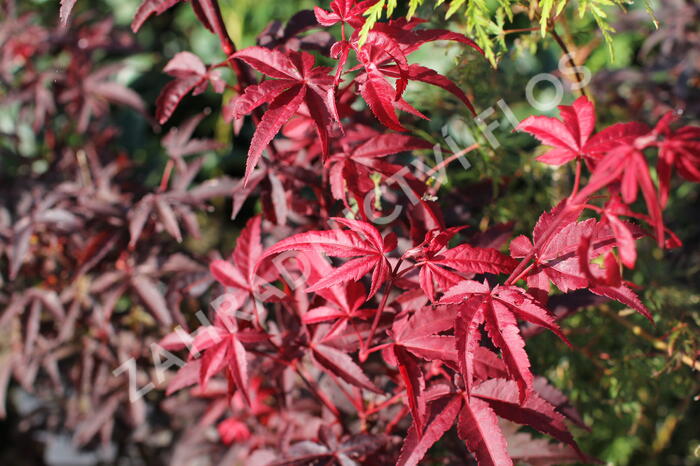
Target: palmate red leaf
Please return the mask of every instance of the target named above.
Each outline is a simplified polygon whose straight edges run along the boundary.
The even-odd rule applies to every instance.
[[[580,266],[578,255],[578,248],[584,237],[591,237],[592,256],[596,257],[608,252],[616,245],[615,234],[612,228],[598,222],[594,219],[588,219],[581,222],[572,222],[567,224],[558,232],[552,236],[547,243],[542,245],[535,254],[536,266],[526,275],[526,280],[533,295],[539,298],[548,295],[551,281],[563,292],[584,288],[588,285],[588,281]],[[533,250],[533,246],[526,237],[521,236],[513,240],[511,244],[511,255],[516,258],[524,257]],[[533,234],[536,242],[539,237]]]
[[[559,106],[562,121],[554,118],[541,116],[531,116],[520,123],[516,129],[522,131],[529,132],[539,139],[542,143],[553,147],[553,149],[537,158],[539,161],[553,165],[561,165],[579,157],[589,156],[586,145],[595,127],[595,113],[593,105],[586,96],[582,96],[575,101],[572,106]]]
[[[406,57],[426,43],[439,40],[450,40],[462,42],[481,52],[480,48],[470,39],[460,34],[444,30],[411,30],[423,21],[415,20],[408,22],[401,20],[395,20],[388,23],[377,24],[367,36],[366,42],[360,47],[358,43],[358,30],[354,34],[351,43],[365,72],[355,78],[361,94],[372,112],[382,124],[397,131],[405,130],[399,121],[394,108],[410,113],[421,118],[428,118],[403,100],[402,96],[409,80],[421,81],[444,88],[458,97],[474,114],[474,108],[465,94],[447,78],[428,68],[417,65],[409,66]],[[387,78],[396,78],[396,89],[388,82]]]
[[[575,201],[580,202],[591,196],[601,189],[619,183],[622,200],[627,204],[635,203],[640,189],[646,205],[651,224],[654,228],[659,246],[663,247],[665,238],[662,212],[661,197],[657,190],[651,177],[650,170],[643,150],[653,144],[653,139],[648,135],[642,135],[632,140],[621,143],[608,151],[606,155],[596,162],[595,167],[588,183],[577,195]]]
[[[314,7],[315,16],[319,24],[328,27],[332,26],[338,23],[346,23],[355,28],[361,27],[365,20],[363,14],[369,6],[376,2],[376,0],[367,0],[358,2],[355,0],[333,0],[330,4],[331,12],[324,10],[317,6]]]
[[[446,269],[437,266],[428,261],[421,265],[422,266],[419,272],[419,283],[421,288],[426,294],[431,301],[435,301],[436,289],[436,285],[438,290],[446,290],[457,284],[463,277]]]
[[[196,95],[205,91],[210,82],[217,93],[222,93],[225,85],[217,70],[209,70],[197,56],[190,52],[180,52],[173,57],[164,68],[164,72],[176,78],[165,85],[156,102],[156,118],[160,124],[165,123],[172,115],[184,96],[191,92]]]
[[[446,249],[448,243],[452,237],[465,227],[455,227],[446,229],[435,229],[426,233],[424,241],[419,245],[409,250],[403,255],[404,259],[413,259],[420,268],[419,275],[419,284],[431,301],[435,301],[435,284],[439,290],[447,290],[465,278],[471,278],[474,274],[489,273],[510,273],[518,262],[494,249],[476,247],[466,244],[459,245],[451,249]]]
[[[385,177],[389,178],[405,167],[381,162],[382,158],[401,152],[431,148],[432,146],[429,142],[419,138],[401,134],[377,134],[367,131],[369,138],[350,149],[345,149],[341,152],[333,154],[326,160],[329,167],[329,178],[332,194],[335,199],[346,200],[346,192],[354,196],[358,202],[362,202],[366,193],[374,189],[375,184],[371,177],[375,173],[379,173]],[[341,141],[342,146],[350,145],[357,136],[349,130]],[[414,180],[411,174],[406,174],[407,183]],[[363,126],[357,132],[362,134]]]
[[[373,225],[360,221],[341,218],[332,218],[336,222],[353,230],[344,230],[314,231],[295,235],[279,242],[265,252],[258,262],[258,266],[265,259],[273,255],[292,250],[321,252],[336,257],[345,258],[358,257],[343,264],[326,277],[318,281],[305,291],[310,292],[315,291],[352,280],[358,280],[372,270],[372,284],[367,299],[371,298],[387,278],[390,272],[390,265],[385,254],[393,250],[396,246],[395,236],[389,234],[385,239]]]
[[[232,333],[224,337],[222,341],[207,349],[201,359],[199,379],[199,384],[202,390],[205,392],[209,379],[226,368],[230,378],[234,383],[235,388],[239,390],[248,404],[250,404],[249,396],[247,392],[248,386],[248,379],[246,353],[245,349],[236,335]]]
[[[304,323],[310,324],[333,320],[346,321],[353,318],[367,319],[373,315],[373,311],[368,309],[359,309],[366,300],[365,286],[360,282],[350,281],[319,290],[317,294],[326,300],[327,304],[311,309],[302,316]],[[314,284],[332,273],[333,269],[325,259],[317,253],[305,253],[308,257],[303,261],[308,267],[308,282]],[[333,334],[333,329],[328,332]]]
[[[584,221],[568,223],[545,243],[535,255],[536,264],[525,277],[531,295],[544,302],[548,296],[551,282],[564,292],[578,289],[587,288],[596,294],[617,300],[631,307],[647,318],[652,319],[651,315],[632,290],[623,283],[615,286],[593,283],[582,268],[579,248],[584,239],[590,237],[589,255],[593,258],[607,254],[616,246],[621,247],[629,264],[629,240],[627,233],[635,240],[643,235],[642,231],[635,225],[616,219],[609,225],[590,218]],[[532,251],[533,245],[526,237],[522,236],[511,241],[511,255],[517,258],[526,256]],[[553,217],[554,211],[540,219],[533,235],[536,241]],[[618,231],[624,227],[625,231]]]
[[[688,181],[700,182],[700,127],[686,126],[674,131],[670,128],[670,124],[678,118],[673,112],[668,112],[658,123],[653,132],[663,137],[663,140],[657,143],[659,150],[659,158],[657,164],[657,171],[659,179],[659,189],[661,206],[665,206],[668,200],[668,194],[670,187],[671,171],[674,166],[680,175]]]
[[[200,327],[193,338],[184,338],[177,332],[164,339],[161,343],[171,349],[178,349],[185,346],[189,346],[190,356],[202,356],[197,359],[191,359],[183,366],[168,386],[168,394],[196,383],[202,391],[206,392],[209,381],[216,375],[222,372],[226,374],[230,386],[229,395],[237,388],[246,403],[250,406],[250,397],[248,393],[248,385],[247,352],[242,342],[253,343],[263,341],[268,337],[264,334],[252,331],[239,331],[236,313],[245,300],[239,296],[234,294],[227,294],[225,302],[220,303],[216,311],[214,325]]]
[[[477,274],[489,273],[494,274],[511,272],[517,265],[516,261],[494,249],[472,247],[466,244],[462,244],[450,249],[432,254],[419,262],[421,266],[420,275],[420,282],[422,287],[431,300],[434,300],[434,288],[431,282],[436,281],[443,291],[455,285],[462,279]],[[459,273],[447,271],[444,267],[452,269]]]
[[[274,79],[273,84],[263,83],[259,85],[247,87],[243,94],[230,103],[227,113],[228,118],[239,118],[265,103],[271,103],[255,132],[249,151],[244,182],[248,180],[263,151],[287,121],[298,112],[303,102],[321,140],[323,154],[328,155],[328,145],[329,129],[335,124],[340,125],[333,87],[333,79],[329,74],[330,68],[314,66],[315,57],[305,52],[271,50],[263,47],[248,47],[232,55],[232,57],[243,61],[256,70]]]
[[[474,354],[480,340],[480,323],[484,323],[489,338],[500,351],[509,376],[517,381],[520,392],[520,398],[523,402],[532,390],[533,379],[527,354],[524,349],[524,343],[515,317],[549,329],[566,341],[551,315],[536,303],[520,288],[513,286],[499,286],[491,290],[487,283],[480,283],[467,280],[461,282],[446,292],[438,304],[458,305],[460,312],[455,325],[458,354],[458,361],[468,393],[474,377]]]
[[[531,391],[533,379],[530,369],[529,359],[524,349],[524,341],[520,335],[516,319],[512,312],[502,303],[493,299],[490,294],[481,294],[466,300],[464,309],[460,311],[460,318],[464,320],[456,325],[458,349],[458,359],[467,390],[471,387],[473,379],[473,353],[480,339],[480,322],[484,322],[488,336],[494,344],[500,350],[509,375],[518,382],[521,400],[525,399]],[[448,291],[440,303],[460,302],[462,298],[450,294],[464,288],[461,284]]]
[[[178,3],[179,3],[185,0],[143,0],[137,11],[131,24],[131,28],[134,33],[138,32],[138,31],[146,20],[153,15],[160,15]]]

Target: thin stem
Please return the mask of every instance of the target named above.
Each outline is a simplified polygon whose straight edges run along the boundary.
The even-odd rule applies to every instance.
[[[584,78],[581,74],[575,62],[573,57],[566,44],[556,31],[556,30],[553,24],[550,29],[552,36],[562,50],[566,56],[568,60],[570,65],[574,71],[578,85],[579,85],[579,90],[582,96],[587,96],[586,92],[584,88]]]
[[[385,307],[394,281],[397,276],[398,271],[404,259],[399,259],[391,274],[390,278],[387,282],[382,299],[373,320],[369,335],[362,346],[359,356],[361,362],[367,361],[368,351],[377,329],[381,316]]]
[[[501,34],[505,36],[506,35],[516,33],[537,31],[541,28],[537,27],[532,27],[530,28],[523,28],[507,30],[502,31]]]
[[[408,407],[404,406],[402,408],[396,415],[387,425],[385,429],[385,434],[389,435],[396,425],[407,415],[409,411]]]
[[[448,165],[453,161],[457,159],[478,148],[479,144],[476,143],[458,152],[453,154],[449,157],[441,162],[437,165],[429,170],[425,175],[424,180],[425,181],[431,176],[435,173]]]
[[[294,367],[297,374],[307,386],[315,397],[317,397],[331,412],[340,422],[340,413],[333,403],[319,390],[315,383],[305,376],[305,375],[299,367]]]
[[[579,190],[582,167],[581,157],[578,157],[576,161],[575,177],[574,186],[572,193],[569,198],[571,198],[575,197]]]
[[[403,276],[416,269],[417,265],[418,264],[411,264],[410,266],[404,269],[397,273],[395,279],[397,279]]]
[[[386,407],[397,402],[400,398],[404,396],[405,390],[402,391],[395,395],[389,399],[374,407],[368,410],[364,413],[365,417],[369,416],[376,413],[380,411]]]
[[[260,314],[258,310],[258,306],[259,302],[255,297],[253,292],[250,293],[250,298],[253,304],[254,316],[255,319],[254,322],[257,328],[264,331],[265,330],[262,325],[260,318]]]
[[[618,313],[607,308],[603,308],[603,312],[607,314],[620,324],[632,331],[632,333],[647,341],[656,349],[667,354],[669,349],[669,344],[655,337],[644,330],[643,328],[624,318]],[[697,361],[686,355],[681,355],[681,361],[692,369],[700,372],[700,361]]]
[[[174,166],[174,163],[172,159],[169,159],[164,170],[158,190],[159,192],[163,192],[167,190],[168,183]]]
[[[393,342],[389,342],[389,343],[382,344],[368,349],[365,354],[370,354],[375,352],[380,351],[393,345],[394,344]]]
[[[516,283],[522,278],[534,267],[535,267],[535,263],[531,263],[521,272],[514,278],[512,279],[512,283]]]
[[[584,204],[583,208],[584,207],[586,209],[592,210],[600,214],[603,212],[603,209],[597,206],[596,206],[589,204]]]

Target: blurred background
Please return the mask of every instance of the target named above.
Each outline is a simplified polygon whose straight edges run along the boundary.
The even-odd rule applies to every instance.
[[[157,188],[170,157],[160,138],[195,115],[203,114],[194,136],[216,140],[221,148],[205,151],[195,183],[218,178],[232,185],[242,176],[251,129],[248,122],[238,137],[220,116],[221,105],[230,97],[209,92],[185,99],[164,128],[152,121],[157,95],[170,78],[161,71],[169,59],[181,51],[193,51],[207,64],[224,60],[216,38],[198,23],[190,7],[177,7],[148,21],[136,36],[129,29],[138,0],[78,0],[68,32],[58,26],[57,0],[20,0],[0,13],[0,70],[0,308],[5,315],[19,302],[33,309],[31,289],[49,290],[40,300],[49,310],[54,299],[68,316],[76,299],[63,291],[75,259],[73,247],[101,254],[104,238],[76,246],[46,225],[80,228],[95,224],[76,223],[60,208],[46,207],[54,220],[36,221],[50,194],[61,193],[78,170],[62,170],[64,156],[92,142],[104,168],[118,166],[119,195],[111,203],[122,205],[124,219],[145,194]],[[700,191],[697,185],[678,183],[664,218],[685,245],[663,252],[650,240],[642,241],[638,268],[627,278],[640,286],[641,297],[656,317],[655,327],[634,312],[606,303],[584,308],[562,323],[576,349],[569,349],[548,333],[533,336],[527,344],[535,372],[546,376],[570,398],[592,430],[577,429],[575,436],[584,451],[613,465],[700,465],[700,383],[698,353],[700,338]],[[25,361],[34,373],[18,372],[16,352],[28,353],[25,325],[18,317],[3,318],[0,330],[0,392],[4,393],[5,416],[0,421],[0,465],[167,464],[179,439],[191,434],[207,404],[178,395],[166,401],[160,389],[143,397],[142,413],[131,413],[106,393],[93,394],[100,379],[99,362],[85,362],[86,352],[97,361],[125,352],[137,355],[141,379],[148,381],[147,345],[165,335],[145,309],[150,305],[137,290],[135,299],[126,294],[115,300],[113,312],[119,321],[112,335],[101,335],[83,309],[73,314],[70,337]],[[451,171],[440,200],[454,216],[447,223],[467,223],[479,231],[490,225],[514,221],[513,234],[529,233],[538,216],[568,192],[570,177],[566,168],[552,168],[532,161],[540,148],[530,136],[516,133],[496,104],[502,98],[519,119],[542,113],[526,102],[526,85],[537,73],[552,73],[566,83],[572,77],[557,70],[563,49],[551,38],[542,39],[538,31],[506,32],[493,43],[499,58],[497,68],[452,44],[428,45],[411,59],[446,74],[470,94],[478,111],[494,106],[499,148],[488,146],[461,104],[436,87],[410,85],[405,98],[432,119],[428,122],[412,121],[408,124],[421,136],[437,142],[449,137],[465,148],[473,134],[482,147],[469,155],[472,169]],[[608,45],[594,19],[566,9],[559,31],[578,64],[584,64],[593,77],[585,88],[596,104],[599,128],[614,122],[637,120],[652,125],[668,110],[680,111],[683,124],[700,124],[700,5],[693,0],[651,1],[655,20],[638,1],[626,11],[607,8],[608,21],[615,29]],[[201,235],[187,235],[181,244],[164,234],[157,246],[194,264],[169,264],[172,274],[158,277],[160,286],[173,293],[205,275],[208,259],[230,253],[240,228],[261,207],[254,197],[245,202],[235,220],[231,220],[231,195],[208,197],[207,207],[193,212]],[[26,69],[63,73],[74,65],[82,46],[81,65],[95,70],[118,63],[112,79],[141,97],[142,105],[111,105],[99,116],[101,123],[76,128],[69,98],[47,104],[39,89],[52,91],[51,79],[37,87]],[[256,36],[274,21],[286,22],[295,12],[318,4],[310,1],[220,0],[224,18],[238,48],[256,44]],[[466,33],[465,17],[458,13],[445,20],[445,8],[426,3],[417,12],[435,25]],[[120,254],[106,252],[92,268],[85,295],[101,293],[98,281],[119,266]],[[226,452],[211,424],[196,431],[204,457],[214,465]],[[168,305],[178,302],[180,319],[193,324],[193,313],[207,304],[206,290],[184,297],[167,295]],[[13,273],[18,231],[24,234],[31,256]],[[537,27],[524,12],[501,25],[505,32]],[[52,324],[37,317],[38,335],[29,346],[42,347],[41,335]],[[545,83],[535,91],[541,101],[557,97]],[[561,104],[570,104],[578,94],[566,88]],[[42,112],[49,116],[35,125]]]

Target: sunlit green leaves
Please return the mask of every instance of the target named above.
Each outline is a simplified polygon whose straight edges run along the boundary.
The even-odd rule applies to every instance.
[[[610,11],[614,9],[623,10],[635,4],[635,0],[579,0],[575,2],[571,0],[433,0],[429,2],[422,0],[408,0],[407,18],[411,19],[422,5],[432,3],[433,8],[441,7],[446,19],[458,19],[461,11],[461,19],[468,35],[472,36],[484,51],[486,56],[493,66],[497,64],[499,56],[507,50],[506,37],[508,25],[513,22],[515,13],[526,13],[533,26],[539,28],[541,37],[545,38],[558,17],[568,11],[570,15],[580,18],[588,17],[594,21],[606,43],[610,56],[614,58],[613,35],[615,30],[611,23]],[[390,18],[397,6],[397,0],[380,0],[366,11],[367,20],[361,31],[361,43],[365,40],[368,33],[376,23],[384,17]],[[644,5],[655,25],[656,23],[649,0],[636,0],[636,4]]]

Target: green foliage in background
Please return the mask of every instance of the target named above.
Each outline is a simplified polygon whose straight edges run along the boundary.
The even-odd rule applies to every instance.
[[[538,29],[542,38],[553,28],[553,19],[569,9],[569,16],[577,16],[579,21],[593,21],[605,39],[611,55],[614,55],[613,36],[615,29],[611,24],[616,14],[606,11],[612,7],[622,11],[631,6],[643,4],[653,19],[653,10],[648,0],[579,0],[575,2],[568,0],[432,0],[427,2],[423,0],[408,0],[406,17],[411,19],[422,6],[436,9],[444,5],[446,9],[444,15],[447,20],[457,13],[462,13],[466,33],[474,37],[491,63],[495,66],[499,58],[507,49],[505,37],[508,33],[508,26],[513,24],[519,14],[526,15],[533,31]],[[367,11],[367,20],[360,34],[363,41],[374,25],[384,16],[391,17],[398,6],[397,0],[380,0]]]

